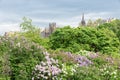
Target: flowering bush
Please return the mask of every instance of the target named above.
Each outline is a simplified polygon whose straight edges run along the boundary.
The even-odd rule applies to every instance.
[[[20,37],[14,36],[16,37],[4,37],[0,39],[0,52],[4,54],[1,58],[0,58],[2,62],[0,66],[2,66],[2,70],[1,70],[3,74],[8,76],[10,75],[11,80],[32,80],[42,80],[40,79],[47,80],[61,80],[59,79],[66,80],[107,80],[105,79],[112,80],[119,80],[119,76],[120,76],[119,72],[119,67],[120,63],[118,62],[120,61],[117,57],[116,60],[114,57],[103,54],[91,52],[89,51],[82,51],[82,50],[77,53],[74,54],[70,52],[66,52],[60,51],[57,53],[52,52],[50,55],[42,46],[28,40],[24,37]]]
[[[116,70],[113,66],[109,65],[103,65],[101,69],[99,69],[100,72],[102,77],[106,80],[117,80],[119,76],[116,74],[118,73],[117,68]]]
[[[76,70],[76,69],[80,66],[76,64],[74,65],[70,65],[62,64],[62,73],[60,77],[58,77],[62,80],[66,80],[73,79],[74,74],[75,76]]]
[[[0,43],[0,53],[4,54],[4,56],[7,55],[8,55],[7,59],[4,59],[2,60],[7,62],[6,63],[10,62],[8,63],[11,63],[6,65],[6,68],[8,65],[8,69],[10,67],[11,72],[8,73],[9,72],[5,72],[7,73],[10,75],[11,79],[12,80],[21,80],[30,79],[32,74],[32,71],[35,65],[39,63],[37,62],[39,62],[44,59],[44,55],[43,55],[42,51],[44,51],[44,50],[40,45],[36,44],[33,42],[28,41],[25,37],[18,36],[10,37],[5,36],[1,38],[0,41],[1,45]],[[7,70],[3,68],[2,72],[4,72]],[[2,61],[2,64],[5,63],[4,61],[3,63]],[[3,56],[3,55],[1,56],[2,58]],[[3,67],[5,67],[4,64]]]
[[[42,62],[44,61],[40,62],[40,64],[36,65],[34,70],[33,73],[34,77],[32,77],[32,80],[47,79],[45,80],[55,79],[62,71],[59,67],[58,62],[59,61],[55,60],[54,59],[49,57],[49,53],[45,52],[44,51],[45,59],[47,61]]]

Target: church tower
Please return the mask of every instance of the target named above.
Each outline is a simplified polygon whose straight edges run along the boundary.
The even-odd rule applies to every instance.
[[[81,26],[85,26],[86,24],[85,20],[84,19],[84,12],[82,15],[82,19],[80,25]]]

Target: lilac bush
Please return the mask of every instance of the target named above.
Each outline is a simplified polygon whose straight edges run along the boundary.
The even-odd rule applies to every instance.
[[[2,66],[3,69],[0,71],[5,73],[3,74],[4,76],[6,72],[7,74],[8,73],[7,77],[8,75],[10,76],[10,80],[29,80],[31,79],[32,71],[34,68],[34,66],[44,59],[44,54],[43,56],[44,47],[43,49],[40,45],[30,41],[30,40],[27,39],[23,36],[18,35],[20,36],[7,37],[9,36],[4,36],[1,38],[0,39],[0,54],[1,52],[0,56],[2,53],[2,57],[1,55],[0,58],[6,56],[5,58],[7,58],[2,60],[5,61],[1,63],[4,65],[1,65],[0,66]],[[9,62],[11,64],[5,64]],[[10,71],[8,70],[10,67]],[[7,56],[8,54],[8,58]]]
[[[82,56],[78,54],[76,55],[69,52],[64,53],[71,58],[73,58],[77,63],[78,64],[80,65],[78,66],[87,66],[92,64],[94,63],[90,61],[86,56]]]
[[[94,63],[90,61],[87,57],[83,56],[78,56],[75,58],[79,65],[80,66],[87,66],[92,64]]]
[[[34,70],[33,73],[34,77],[33,75],[32,80],[46,79],[53,79],[54,78],[62,72],[63,71],[59,68],[58,61],[59,60],[54,60],[52,57],[51,59],[48,52],[44,52],[45,57],[45,61],[40,62],[40,64],[36,65]]]
[[[87,55],[88,57],[93,59],[99,57],[99,53],[88,52]]]

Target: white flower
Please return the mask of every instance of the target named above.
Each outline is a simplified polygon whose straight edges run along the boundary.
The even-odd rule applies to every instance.
[[[32,80],[34,80],[34,77],[32,77]]]
[[[20,47],[20,43],[17,43],[16,46]]]
[[[73,68],[72,67],[72,72],[76,72],[77,71]]]
[[[116,76],[113,77],[116,78]]]

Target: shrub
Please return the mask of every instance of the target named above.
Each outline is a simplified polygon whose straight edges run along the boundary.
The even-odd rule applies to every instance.
[[[38,80],[42,79],[49,80],[55,80],[53,79],[57,78],[58,74],[59,76],[62,71],[59,67],[58,62],[59,61],[52,59],[54,58],[50,58],[49,53],[45,52],[44,53],[46,61],[42,62],[44,61],[40,62],[40,64],[36,65],[34,71],[33,70],[33,75],[32,80]]]
[[[44,59],[44,56],[42,52],[44,50],[40,45],[36,44],[35,43],[28,40],[24,37],[17,36],[13,37],[9,37],[5,36],[7,37],[2,37],[1,40],[0,49],[2,50],[0,50],[2,54],[1,56],[2,60],[2,70],[3,74],[9,76],[10,74],[10,79],[13,80],[29,80],[31,79],[32,71],[33,70],[35,65],[39,63],[37,62],[39,62]],[[9,67],[10,69],[12,71],[9,71]]]

